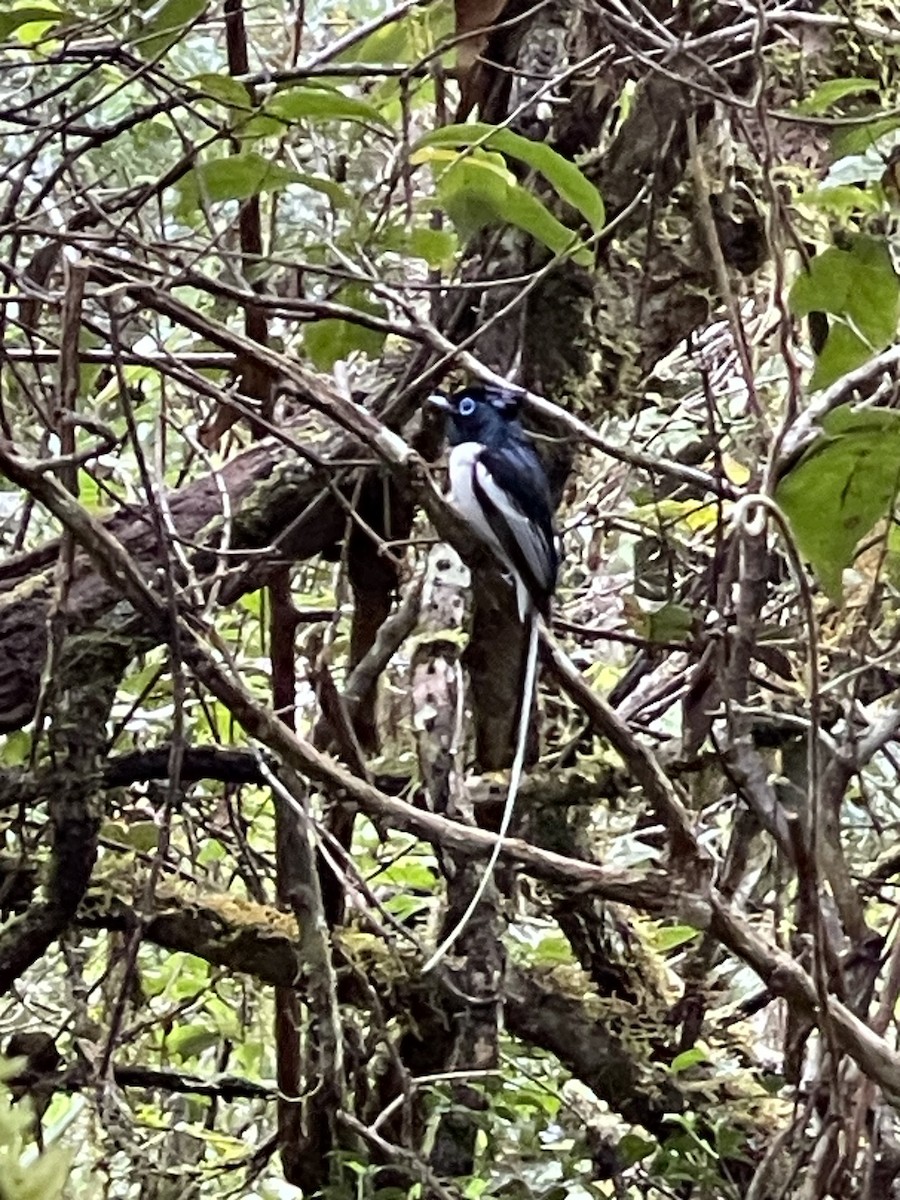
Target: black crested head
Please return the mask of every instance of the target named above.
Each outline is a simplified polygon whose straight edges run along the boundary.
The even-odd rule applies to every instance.
[[[452,446],[468,442],[477,442],[490,447],[497,447],[525,436],[518,419],[523,393],[490,385],[476,384],[448,396],[437,393],[430,398],[430,403],[446,412],[449,418],[449,440]]]

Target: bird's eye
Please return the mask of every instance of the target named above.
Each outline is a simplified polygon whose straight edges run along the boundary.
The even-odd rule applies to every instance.
[[[465,397],[460,400],[458,407],[458,412],[460,416],[465,417],[471,416],[474,412],[476,407],[475,401],[470,397]]]

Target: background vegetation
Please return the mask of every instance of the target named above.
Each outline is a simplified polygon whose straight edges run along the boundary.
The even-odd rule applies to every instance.
[[[0,10],[0,541],[0,1048],[0,1198],[388,1197],[871,1198],[900,1195],[897,884],[900,546],[894,515],[900,457],[897,237],[900,137],[900,10],[874,0],[669,4],[652,0],[369,2],[18,0]],[[531,761],[493,889],[440,969],[421,968],[472,893],[494,840],[521,688],[522,633],[509,590],[443,498],[442,427],[421,405],[432,389],[471,379],[514,381],[553,478],[565,555],[554,619],[545,631]]]

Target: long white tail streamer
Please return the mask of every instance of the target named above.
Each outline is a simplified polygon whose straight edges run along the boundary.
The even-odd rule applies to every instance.
[[[529,635],[516,748],[509,781],[508,790],[498,834],[486,866],[477,887],[460,920],[423,967],[423,974],[431,971],[438,965],[466,928],[484,893],[490,882],[500,854],[503,841],[507,835],[514,809],[515,801],[523,769],[536,677],[539,619],[537,612],[532,607],[527,617],[529,624]]]

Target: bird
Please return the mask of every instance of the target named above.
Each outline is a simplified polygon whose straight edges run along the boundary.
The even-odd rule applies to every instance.
[[[474,533],[491,548],[515,586],[518,616],[527,629],[527,646],[516,745],[504,807],[497,838],[481,878],[461,918],[424,965],[425,974],[440,962],[465,929],[489,883],[509,828],[523,769],[536,678],[539,620],[548,617],[560,565],[549,482],[540,458],[519,419],[523,396],[519,391],[494,385],[476,384],[451,394],[436,393],[429,397],[430,404],[446,413],[449,421],[449,476],[451,501]]]
[[[520,619],[524,622],[533,608],[546,618],[556,583],[559,563],[549,482],[540,458],[519,420],[522,393],[492,385],[477,384],[448,396],[438,392],[430,397],[430,403],[448,414],[451,451],[449,457],[450,499],[470,527],[492,550],[514,582]]]

